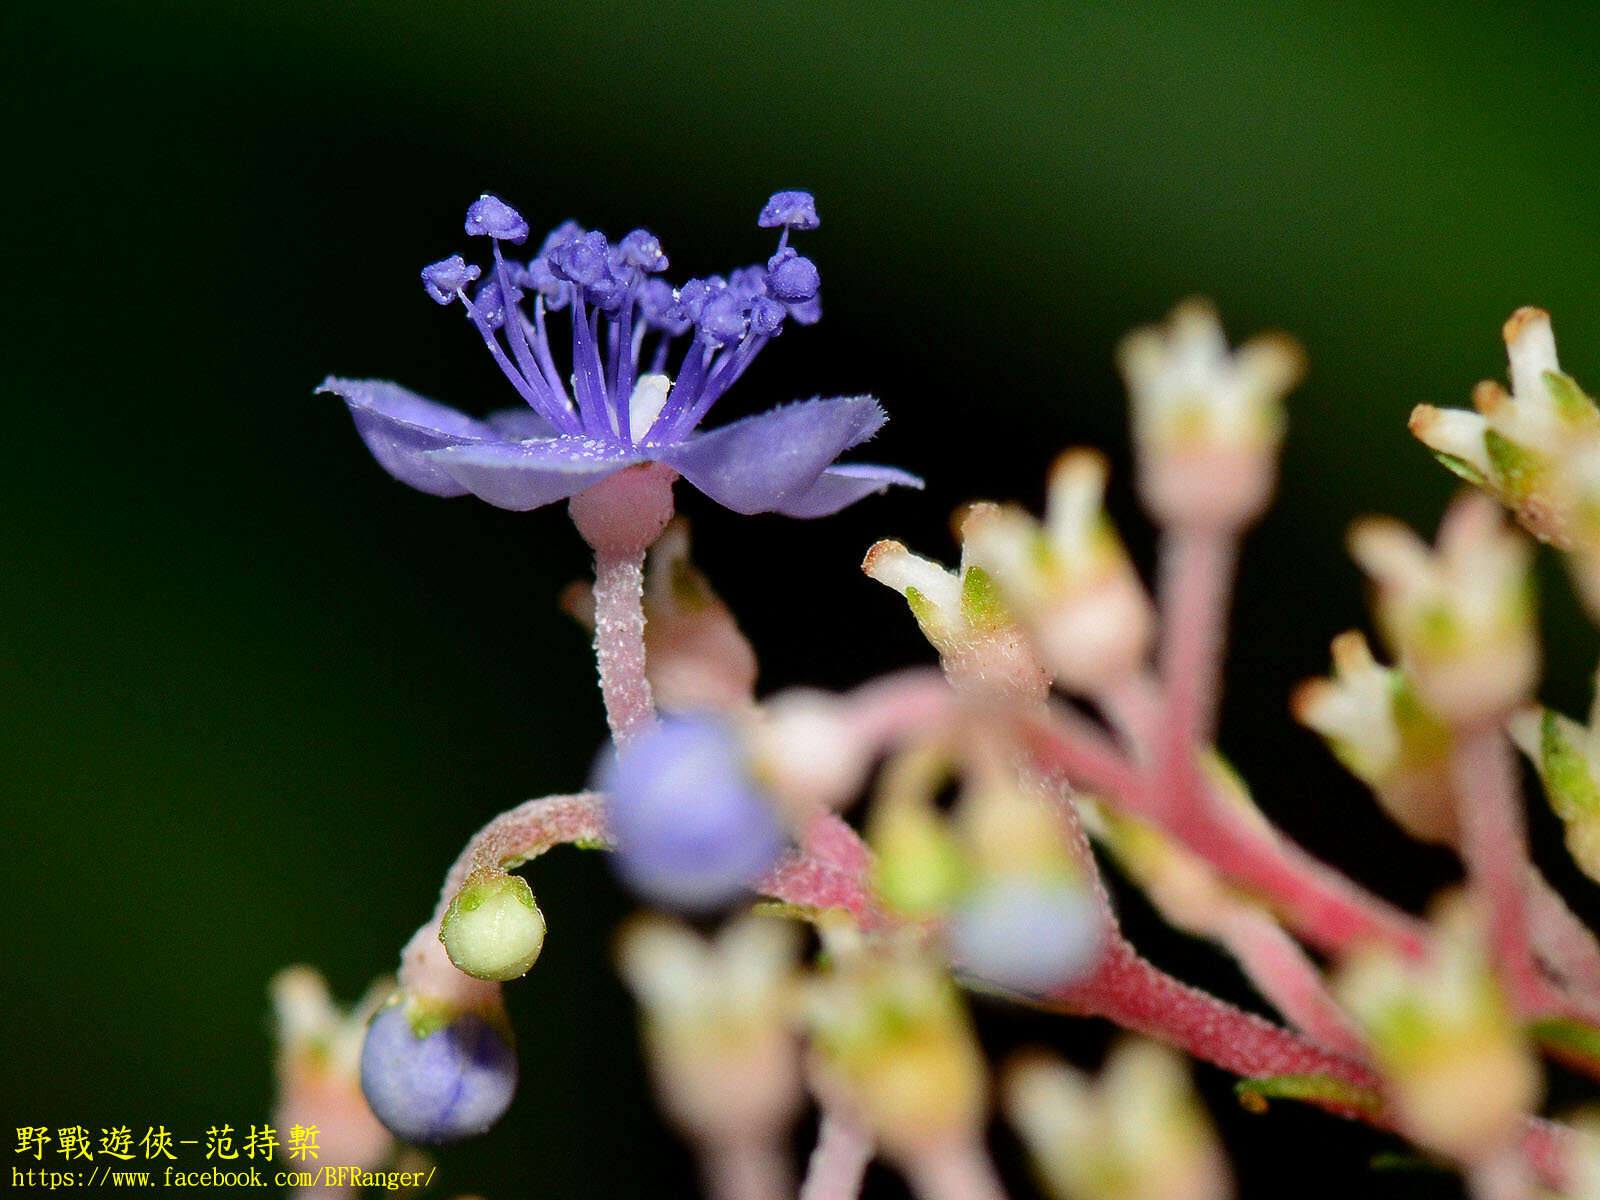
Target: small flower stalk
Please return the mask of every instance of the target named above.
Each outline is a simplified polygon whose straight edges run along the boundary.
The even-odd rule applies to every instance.
[[[1189,299],[1174,309],[1165,327],[1140,329],[1124,338],[1116,359],[1129,391],[1140,492],[1148,509],[1160,525],[1237,531],[1253,523],[1265,509],[1276,484],[1278,452],[1285,428],[1282,400],[1304,375],[1304,356],[1296,344],[1282,335],[1264,334],[1231,352],[1216,312],[1207,302]]]
[[[738,710],[752,704],[757,672],[755,653],[729,610],[690,558],[688,523],[677,517],[648,550],[643,575],[642,607],[646,674],[657,710],[668,713]],[[593,588],[582,583],[572,585],[562,596],[563,608],[593,633],[596,615]]]
[[[1021,1137],[1044,1191],[1053,1200],[1225,1200],[1233,1193],[1230,1175],[1220,1142],[1190,1082],[1180,1057],[1150,1042],[1128,1040],[1115,1047],[1098,1077],[1092,1077],[1042,1053],[1020,1058],[1008,1066],[1002,1089],[1006,1115]]]

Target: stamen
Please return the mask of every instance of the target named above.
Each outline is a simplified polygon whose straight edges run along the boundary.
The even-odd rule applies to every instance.
[[[448,306],[467,285],[479,278],[481,271],[477,265],[467,265],[461,255],[457,254],[425,267],[420,274],[429,296],[442,306]]]
[[[529,230],[527,223],[517,211],[493,195],[484,194],[468,208],[464,231],[470,236],[487,236],[496,240],[504,240],[519,244],[526,240]]]

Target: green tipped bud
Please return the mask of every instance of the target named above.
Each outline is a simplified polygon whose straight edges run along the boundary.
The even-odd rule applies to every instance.
[[[964,551],[962,564],[955,571],[911,552],[900,541],[884,540],[872,545],[861,567],[868,576],[903,595],[925,636],[939,653],[946,674],[993,694],[1042,696],[1048,688],[1048,678],[1033,649],[1007,609],[990,573],[968,561]],[[960,518],[964,522],[993,509],[992,505],[971,505]]]
[[[465,973],[479,979],[505,982],[524,975],[538,958],[545,938],[546,923],[526,881],[522,877],[505,873],[484,871],[475,873],[453,899],[442,922],[439,937],[452,963]]]

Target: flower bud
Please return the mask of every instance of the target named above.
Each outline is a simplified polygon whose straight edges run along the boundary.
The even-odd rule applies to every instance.
[[[1305,682],[1295,692],[1292,705],[1297,720],[1322,736],[1342,765],[1371,788],[1387,814],[1416,839],[1447,844],[1453,842],[1456,828],[1450,768],[1450,729],[1424,708],[1404,672],[1377,664],[1363,635],[1352,630],[1333,639],[1334,676]]]
[[[374,1113],[399,1139],[424,1143],[450,1143],[483,1133],[505,1113],[515,1093],[518,1070],[503,1012],[482,1013],[400,994],[375,1016],[367,1032],[361,1059],[361,1086]]]
[[[1536,681],[1539,659],[1533,616],[1528,544],[1504,524],[1487,498],[1469,495],[1454,502],[1442,520],[1437,548],[1430,549],[1406,527],[1389,519],[1369,518],[1357,523],[1349,536],[1352,556],[1373,581],[1375,614],[1381,630],[1425,706],[1453,725],[1500,719],[1524,702]]]
[[[1025,696],[1043,695],[1049,680],[1026,639],[1007,612],[986,570],[964,561],[959,571],[949,571],[930,560],[914,554],[898,541],[883,540],[871,547],[861,567],[866,575],[903,595],[923,632],[940,655],[945,673],[953,680],[988,692]]]
[[[1536,768],[1550,806],[1564,824],[1566,845],[1574,860],[1589,877],[1600,882],[1600,731],[1600,713],[1591,713],[1591,723],[1587,728],[1549,709],[1537,708],[1520,713],[1510,722],[1511,735]]]
[[[922,1149],[972,1137],[982,1127],[988,1102],[986,1066],[958,991],[940,967],[915,947],[874,942],[851,946],[828,941],[828,961],[813,978],[805,1000],[812,1045],[829,1084],[845,1094],[879,1142],[894,1157],[913,1157]]]
[[[1512,314],[1503,329],[1510,365],[1511,392],[1491,380],[1479,383],[1472,396],[1475,413],[1420,405],[1411,414],[1410,429],[1452,472],[1485,489],[1509,507],[1522,525],[1540,539],[1563,549],[1600,545],[1600,480],[1579,464],[1600,449],[1600,410],[1572,379],[1561,372],[1549,314],[1526,306]]]
[[[1472,908],[1456,899],[1435,920],[1436,933],[1425,961],[1409,961],[1394,947],[1371,947],[1357,953],[1340,969],[1335,993],[1363,1029],[1390,1098],[1406,1132],[1420,1142],[1454,1158],[1471,1162],[1516,1142],[1524,1116],[1536,1105],[1542,1087],[1537,1061],[1506,998],[1497,985]]]
[[[480,870],[472,875],[451,902],[442,921],[439,937],[455,967],[476,978],[504,982],[520,977],[528,971],[541,953],[546,931],[545,921],[525,878],[500,871]]]
[[[797,1033],[793,1020],[794,961],[799,947],[795,926],[773,918],[747,915],[729,924],[711,941],[662,916],[641,916],[626,926],[619,937],[617,958],[621,975],[640,1003],[643,1042],[662,1108],[687,1135],[721,1141],[772,1135],[796,1116],[804,1098]]]
[[[1026,627],[1045,666],[1064,686],[1083,695],[1104,692],[1138,668],[1148,652],[1153,626],[1152,606],[1102,506],[1107,470],[1103,457],[1093,451],[1077,450],[1062,455],[1051,472],[1045,521],[1042,526],[1017,507],[975,506],[961,526],[964,555],[992,577],[1006,603]]]
[[[1025,1146],[1044,1191],[1054,1200],[1224,1200],[1233,1191],[1222,1147],[1188,1079],[1182,1060],[1175,1053],[1151,1042],[1127,1040],[1113,1049],[1097,1080],[1042,1054],[1019,1058],[1008,1067],[1003,1084],[1004,1108]]]
[[[1159,523],[1233,529],[1251,524],[1265,508],[1275,484],[1277,455],[1284,431],[1282,400],[1304,373],[1303,355],[1296,343],[1281,335],[1263,335],[1230,353],[1219,319],[1207,301],[1189,300],[1175,308],[1165,329],[1144,328],[1127,335],[1118,349],[1118,362],[1130,395],[1139,485],[1146,505]]]
[[[737,734],[729,724],[708,715],[669,717],[644,730],[619,750],[604,753],[597,769],[597,789],[605,792],[607,816],[617,845],[612,863],[625,883],[645,899],[667,907],[705,913],[735,902],[784,849],[783,832],[771,799],[750,776]]]

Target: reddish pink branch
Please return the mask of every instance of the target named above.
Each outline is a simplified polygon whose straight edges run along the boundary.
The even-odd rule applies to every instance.
[[[1126,941],[1118,937],[1108,946],[1092,976],[1049,998],[1052,1004],[1087,1014],[1104,1017],[1123,1027],[1161,1040],[1237,1075],[1251,1077],[1306,1074],[1325,1075],[1357,1087],[1375,1088],[1379,1081],[1367,1068],[1310,1042],[1264,1018],[1241,1010],[1165,973],[1142,958]]]
[[[1185,781],[1170,798],[1154,805],[1144,778],[1113,748],[1052,711],[1043,717],[1027,719],[1023,731],[1035,762],[1047,775],[1115,801],[1121,808],[1153,822],[1195,854],[1278,911],[1306,940],[1324,950],[1337,951],[1361,941],[1380,940],[1418,954],[1426,942],[1422,924],[1305,852],[1275,830],[1244,815],[1204,791],[1199,772],[1185,772]]]
[[[1350,1020],[1330,995],[1324,977],[1302,949],[1270,916],[1256,910],[1242,909],[1221,919],[1214,934],[1239,964],[1247,978],[1288,1023],[1318,1045],[1357,1061],[1366,1060],[1366,1048]]]

